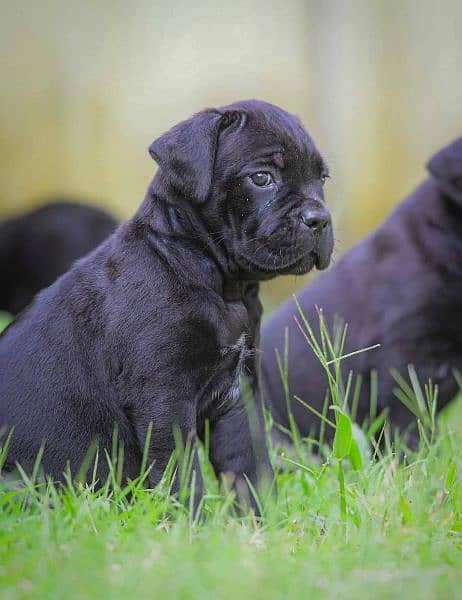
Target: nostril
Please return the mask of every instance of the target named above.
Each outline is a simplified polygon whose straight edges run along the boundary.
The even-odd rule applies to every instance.
[[[316,230],[321,228],[325,226],[322,224],[321,220],[317,218],[309,218],[307,219],[303,219],[304,224],[311,229],[316,229]]]
[[[325,213],[321,213],[317,211],[308,211],[302,215],[301,219],[304,224],[313,232],[317,232],[326,230],[330,222],[329,215]]]

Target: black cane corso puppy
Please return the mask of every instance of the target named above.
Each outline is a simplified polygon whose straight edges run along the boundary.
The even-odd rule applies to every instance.
[[[372,369],[378,370],[378,408],[388,408],[392,424],[402,430],[415,420],[411,414],[392,392],[396,384],[388,370],[395,368],[407,379],[407,366],[413,363],[422,384],[430,379],[439,386],[439,408],[448,403],[457,393],[458,387],[452,373],[453,368],[462,369],[462,137],[434,156],[427,165],[431,176],[397,207],[388,219],[374,232],[345,255],[335,266],[298,294],[299,301],[309,323],[317,333],[319,321],[315,306],[321,306],[331,331],[336,314],[348,324],[346,353],[380,343],[380,348],[345,359],[342,363],[344,381],[351,370],[364,376],[359,405],[359,421],[369,413],[370,373]],[[262,327],[262,373],[266,398],[276,422],[288,427],[286,403],[275,357],[275,347],[282,352],[284,347],[284,329],[288,326],[289,378],[290,394],[299,396],[318,410],[322,410],[327,384],[326,376],[319,362],[307,344],[294,320],[297,310],[293,300],[288,300]],[[292,399],[291,407],[297,425],[303,436],[319,428],[319,420],[298,402]]]
[[[149,454],[152,484],[158,482],[174,449],[173,427],[178,429],[184,438],[203,435],[205,420],[210,422],[210,457],[217,474],[230,473],[238,489],[245,475],[255,486],[258,472],[270,470],[262,429],[262,412],[259,402],[244,402],[247,396],[240,392],[239,377],[246,374],[255,392],[257,384],[257,352],[261,307],[258,297],[258,282],[282,274],[296,274],[328,266],[333,244],[332,226],[322,193],[327,167],[299,119],[272,105],[259,101],[244,101],[219,109],[208,109],[171,129],[152,144],[149,151],[160,167],[137,214],[36,298],[31,305],[0,339],[0,424],[6,429],[15,426],[8,455],[8,465],[18,462],[30,470],[40,446],[45,441],[43,463],[44,471],[59,480],[68,460],[74,474],[93,440],[99,440],[100,448],[110,448],[115,423],[124,446],[124,476],[130,479],[138,475],[149,424],[153,426]],[[100,479],[106,476],[105,466],[100,464]]]
[[[75,260],[90,252],[116,229],[117,223],[113,217],[98,208],[66,201],[47,204],[22,216],[11,219],[0,224],[0,310],[5,310],[16,315],[27,306],[38,291],[48,286],[67,270]]]

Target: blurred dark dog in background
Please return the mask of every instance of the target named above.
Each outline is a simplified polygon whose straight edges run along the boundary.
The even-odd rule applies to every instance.
[[[38,291],[48,286],[69,269],[73,262],[92,250],[112,233],[117,228],[117,222],[111,215],[95,207],[68,201],[59,201],[45,204],[39,208],[27,213],[0,223],[0,309],[16,315],[27,306]]]
[[[391,424],[402,430],[416,422],[411,413],[393,393],[396,383],[390,373],[392,367],[408,380],[407,367],[414,364],[422,386],[430,378],[439,387],[438,406],[443,407],[456,395],[458,388],[452,369],[462,369],[462,137],[436,154],[427,165],[431,176],[403,201],[379,228],[351,250],[331,269],[297,295],[307,320],[315,332],[319,332],[319,320],[315,305],[322,308],[331,332],[336,314],[349,326],[344,354],[377,344],[381,347],[341,361],[344,382],[350,370],[363,376],[358,415],[359,423],[370,413],[370,375],[372,368],[378,372],[378,409],[388,409]],[[262,328],[262,373],[266,400],[277,423],[287,427],[289,423],[284,392],[276,361],[275,347],[284,352],[284,329],[288,328],[289,382],[292,412],[302,436],[319,431],[319,419],[293,398],[295,394],[321,412],[327,385],[327,378],[318,360],[307,344],[294,320],[298,312],[293,300],[289,300],[266,321]]]
[[[30,471],[41,444],[45,442],[43,465],[45,472],[60,480],[67,463],[76,474],[89,447],[96,440],[110,452],[115,424],[124,450],[124,477],[138,476],[148,429],[152,423],[152,434],[148,454],[151,484],[158,482],[175,447],[173,428],[177,427],[183,438],[203,437],[206,419],[210,424],[210,459],[218,475],[229,474],[238,492],[248,496],[245,477],[256,487],[259,473],[271,473],[264,435],[261,403],[246,400],[240,389],[240,376],[247,376],[255,397],[258,386],[258,347],[261,310],[257,282],[283,274],[303,274],[315,266],[322,269],[328,266],[333,246],[331,219],[323,197],[323,183],[328,173],[326,165],[299,119],[270,104],[249,100],[218,109],[205,110],[170,130],[151,145],[150,152],[160,167],[137,214],[97,248],[41,293],[0,338],[0,425],[7,429],[15,426],[5,467],[12,468],[16,461]],[[98,474],[101,480],[107,476],[107,465],[100,459]],[[200,470],[195,456],[194,467],[200,489]]]

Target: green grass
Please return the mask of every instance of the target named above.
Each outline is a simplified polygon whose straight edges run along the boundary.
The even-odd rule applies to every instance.
[[[13,318],[13,316],[9,313],[5,311],[0,310],[0,333],[12,322]]]
[[[295,449],[288,457],[271,448],[274,462],[285,466],[276,473],[278,495],[260,498],[263,515],[258,522],[252,514],[236,515],[231,495],[222,492],[202,451],[201,457],[205,476],[205,496],[197,515],[189,509],[186,492],[183,504],[168,495],[171,470],[154,491],[135,484],[124,490],[113,480],[99,492],[72,482],[62,489],[24,478],[22,489],[5,480],[0,486],[0,598],[216,598],[393,598],[399,594],[409,598],[459,598],[462,591],[462,502],[461,497],[462,431],[459,406],[453,407],[436,423],[431,419],[434,393],[427,398],[414,388],[414,400],[406,387],[407,401],[418,403],[421,441],[417,451],[408,450],[401,439],[392,437],[384,426],[380,447],[352,427],[348,396],[338,384],[338,361],[331,357],[341,355],[341,340],[336,347],[321,327],[319,346],[323,363],[332,375],[331,402],[339,408],[326,414],[337,427],[333,450],[323,444],[322,461],[315,461],[310,454],[311,443],[296,436]],[[351,453],[356,444],[360,453],[360,463]],[[314,342],[308,330],[306,340]]]

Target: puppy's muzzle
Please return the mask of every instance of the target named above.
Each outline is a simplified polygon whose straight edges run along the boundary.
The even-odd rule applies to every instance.
[[[315,265],[319,270],[323,270],[329,265],[333,247],[333,234],[331,216],[327,208],[323,206],[309,206],[299,216],[299,230],[306,244],[312,248],[312,253],[314,256]]]

